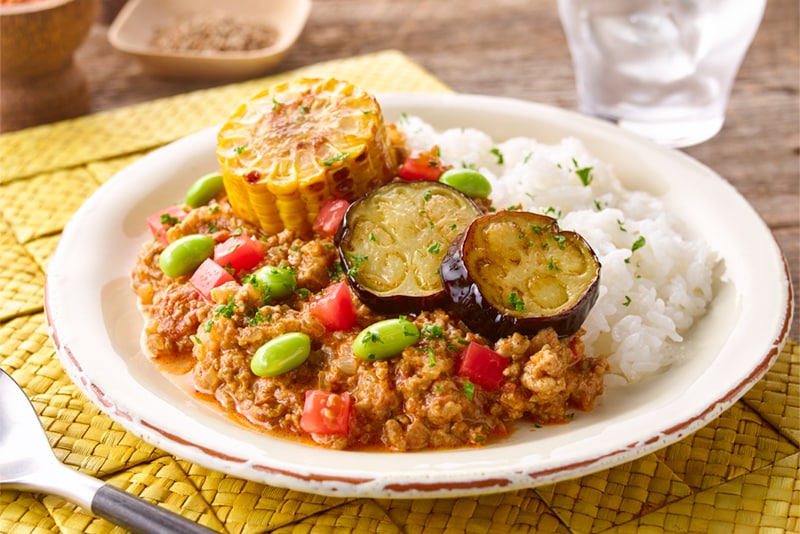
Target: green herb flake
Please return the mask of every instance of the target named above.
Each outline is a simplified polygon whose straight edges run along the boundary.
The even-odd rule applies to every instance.
[[[226,305],[218,305],[215,309],[214,317],[218,317],[222,316],[228,319],[232,318],[235,312],[236,306],[237,306],[232,297],[231,297]]]
[[[180,222],[180,219],[171,215],[168,213],[163,213],[160,217],[160,223],[164,225],[174,226]]]
[[[631,252],[635,252],[637,250],[641,248],[646,245],[646,240],[644,236],[640,236],[633,244],[631,250]]]
[[[516,292],[511,292],[508,299],[509,305],[512,309],[516,311],[521,312],[525,310],[525,305],[523,300],[519,296]]]
[[[435,352],[432,348],[428,348],[427,352],[428,352],[429,363],[429,367],[433,368],[437,365]]]
[[[256,326],[264,322],[271,320],[271,316],[265,317],[261,312],[261,310],[256,310],[252,317],[249,318],[247,322],[249,326]]]
[[[436,339],[444,337],[444,330],[440,326],[427,324],[428,325],[424,325],[421,331],[422,335],[428,339]]]
[[[632,301],[631,297],[627,295],[626,294],[625,299],[622,305],[626,307],[630,305]]]
[[[471,381],[467,380],[464,384],[463,389],[466,396],[469,401],[472,402],[474,398],[475,390],[475,385]]]
[[[240,145],[236,147],[235,147],[234,151],[237,155],[241,155],[246,149],[246,145]]]
[[[321,166],[329,167],[337,163],[342,161],[347,158],[350,154],[344,152],[329,158],[320,162]]]
[[[558,244],[560,249],[563,250],[565,249],[566,237],[566,236],[554,234],[552,236],[554,240]]]
[[[559,269],[555,262],[553,257],[551,256],[548,261],[547,269],[553,271],[558,271]]]
[[[497,162],[500,166],[504,164],[504,157],[501,151],[496,147],[495,147],[490,150],[491,153],[497,157]]]
[[[358,256],[350,255],[349,258],[352,262],[352,266],[346,271],[349,276],[356,276],[362,264],[368,260],[368,256]]]
[[[586,167],[584,168],[576,169],[575,172],[579,178],[582,184],[586,187],[590,185],[593,180],[593,177],[591,173],[594,167]]]
[[[434,254],[439,254],[441,251],[441,244],[438,242],[434,242],[434,243],[430,245],[427,249],[429,253]]]

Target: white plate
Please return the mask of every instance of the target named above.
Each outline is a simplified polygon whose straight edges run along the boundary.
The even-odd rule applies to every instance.
[[[635,459],[680,439],[709,422],[742,396],[772,365],[786,339],[793,311],[788,267],[770,231],[744,199],[722,177],[682,153],[657,147],[611,125],[570,112],[516,100],[466,95],[386,95],[380,98],[387,120],[397,120],[403,112],[421,117],[438,128],[477,127],[499,140],[519,134],[552,144],[569,135],[580,137],[598,158],[613,164],[625,187],[654,192],[723,258],[711,310],[688,335],[681,348],[694,355],[688,361],[638,385],[607,391],[593,412],[577,414],[571,424],[539,429],[522,427],[509,438],[482,448],[410,453],[375,453],[336,451],[276,439],[246,429],[178,388],[146,359],[139,345],[142,322],[128,279],[141,243],[149,239],[145,216],[183,197],[184,191],[197,176],[216,169],[215,150],[216,129],[208,129],[157,150],[119,173],[92,196],[69,222],[50,264],[46,287],[46,310],[52,336],[65,369],[91,401],[132,433],[174,455],[229,474],[277,486],[328,495],[401,498],[464,495],[525,488],[587,474]]]

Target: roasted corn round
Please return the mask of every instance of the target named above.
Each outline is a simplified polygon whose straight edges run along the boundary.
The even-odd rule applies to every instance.
[[[217,154],[230,204],[237,215],[260,226],[265,232],[276,233],[286,228],[302,234],[310,233],[313,222],[323,204],[330,199],[354,200],[376,186],[389,181],[396,175],[396,157],[377,99],[350,83],[334,79],[305,78],[275,86],[258,94],[241,104],[223,125],[218,135]]]

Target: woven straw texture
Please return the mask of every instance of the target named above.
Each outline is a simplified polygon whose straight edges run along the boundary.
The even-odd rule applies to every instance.
[[[372,92],[449,90],[398,51],[385,52],[322,64],[266,78],[188,94],[0,136],[0,365],[22,385],[39,415],[57,457],[66,464],[216,530],[233,533],[376,532],[380,533],[453,532],[622,532],[752,532],[769,533],[800,532],[800,345],[790,340],[770,371],[745,397],[705,427],[677,443],[633,462],[577,479],[538,488],[466,498],[410,500],[345,499],[311,495],[255,483],[216,472],[172,456],[132,436],[88,402],[63,371],[48,336],[42,305],[44,272],[65,223],[84,200],[117,171],[154,148],[223,120],[234,104],[266,86],[300,76],[314,75],[344,78]],[[0,533],[104,533],[122,530],[57,497],[0,489]]]

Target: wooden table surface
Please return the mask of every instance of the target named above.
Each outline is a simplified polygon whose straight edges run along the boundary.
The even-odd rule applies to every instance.
[[[389,49],[400,50],[456,91],[514,97],[571,109],[578,108],[571,62],[554,1],[504,0],[369,0],[316,0],[306,29],[278,69],[288,70],[317,62]],[[732,95],[725,127],[714,139],[684,151],[721,174],[742,193],[770,227],[787,257],[795,284],[800,278],[800,104],[799,89],[798,0],[770,0],[761,26],[741,68]],[[106,41],[107,22],[112,12],[107,1],[96,25],[77,55],[77,62],[87,76],[90,87],[92,111],[106,110],[210,86],[214,83],[159,80],[142,75],[138,64],[115,51]],[[790,336],[800,338],[800,314],[796,311]]]

